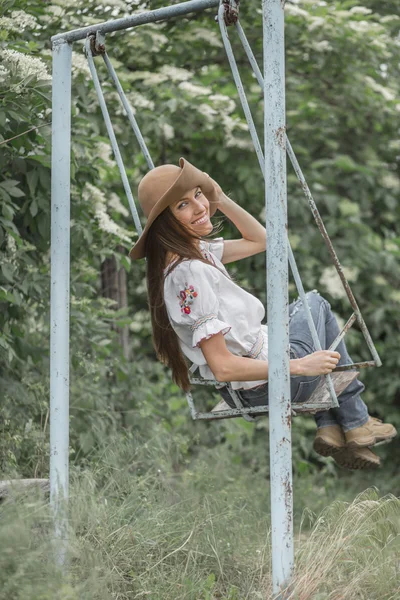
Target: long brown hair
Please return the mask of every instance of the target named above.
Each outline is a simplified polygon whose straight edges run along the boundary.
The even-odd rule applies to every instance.
[[[169,268],[168,274],[183,261],[190,259],[196,259],[208,264],[213,264],[204,258],[196,242],[202,238],[190,232],[183,224],[178,221],[169,208],[159,215],[150,228],[147,236],[145,250],[147,262],[147,284],[153,334],[153,343],[158,359],[172,370],[173,381],[186,392],[190,390],[188,366],[177,336],[170,323],[164,299],[164,270],[166,266],[168,254],[178,257]]]

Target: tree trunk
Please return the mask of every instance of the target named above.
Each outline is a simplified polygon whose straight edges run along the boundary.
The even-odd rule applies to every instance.
[[[127,276],[124,268],[117,269],[117,263],[115,257],[105,259],[101,267],[102,293],[103,297],[108,298],[114,301],[113,307],[117,310],[128,307],[127,296]],[[119,327],[113,324],[113,328],[119,332],[120,342],[125,359],[129,361],[129,331],[127,326]]]

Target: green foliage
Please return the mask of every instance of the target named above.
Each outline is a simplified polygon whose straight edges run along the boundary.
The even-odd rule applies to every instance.
[[[398,155],[400,146],[397,134],[400,50],[396,39],[399,21],[394,2],[327,2],[286,3],[287,132],[347,274],[385,366],[380,371],[362,374],[367,387],[365,397],[373,413],[398,423],[399,388],[398,378],[400,252]],[[223,443],[231,449],[232,460],[269,476],[265,458],[266,419],[254,426],[236,422],[197,426],[189,421],[184,399],[153,355],[142,264],[131,265],[125,254],[135,236],[119,173],[113,161],[102,117],[79,41],[73,48],[71,275],[71,457],[79,464],[88,461],[108,436],[125,431],[151,434],[155,427],[181,436],[184,457],[176,462],[181,466],[204,447],[213,449]],[[0,316],[1,470],[7,474],[46,475],[48,453],[50,218],[50,88],[51,34],[129,14],[139,5],[130,1],[72,3],[8,0],[2,2],[0,83]],[[258,218],[265,219],[262,180],[212,11],[107,36],[107,49],[131,103],[155,163],[176,162],[181,154],[214,177],[233,198]],[[351,310],[330,268],[330,261],[294,174],[288,169],[290,236],[305,287],[319,289],[345,319]],[[137,182],[147,169],[100,59],[96,61],[134,194]],[[100,267],[105,258],[114,257],[129,273],[129,311],[117,313],[101,296]],[[312,420],[298,419],[294,424],[295,470],[305,473],[330,464],[311,453]],[[232,266],[234,277],[265,301],[265,264],[260,255]],[[262,60],[261,6],[253,0],[241,5],[241,22],[260,64]],[[258,130],[262,136],[262,96],[238,42],[233,45]],[[360,332],[350,331],[349,346],[354,360],[369,358]],[[131,360],[124,359],[113,324],[129,326]],[[207,391],[196,391],[196,399],[206,407],[217,399]],[[238,234],[228,222],[223,233],[229,238]],[[141,9],[161,7],[162,1],[140,4]]]

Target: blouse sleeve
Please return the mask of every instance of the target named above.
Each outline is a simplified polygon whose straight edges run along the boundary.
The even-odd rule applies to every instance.
[[[224,250],[224,241],[223,237],[219,237],[221,238],[215,238],[215,239],[208,242],[209,250],[212,254],[214,254],[222,263],[222,259]]]
[[[189,330],[193,349],[200,346],[200,342],[219,333],[227,334],[231,328],[229,324],[219,319],[218,280],[217,273],[213,273],[215,268],[197,261],[191,261],[180,264],[170,275],[171,279],[165,297],[168,314],[174,325],[183,326]]]

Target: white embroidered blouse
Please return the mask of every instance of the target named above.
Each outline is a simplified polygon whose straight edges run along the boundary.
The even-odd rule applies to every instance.
[[[197,260],[189,260],[181,263],[169,273],[169,267],[165,268],[164,297],[170,322],[180,341],[182,351],[189,360],[199,366],[201,376],[207,379],[216,379],[208,366],[199,344],[203,340],[221,332],[225,337],[227,348],[235,355],[267,360],[268,356],[267,326],[261,324],[265,311],[263,304],[254,296],[233,282],[221,261],[224,247],[223,238],[217,238],[210,242],[200,241],[202,255],[215,264],[217,268]],[[232,389],[248,389],[264,384],[266,380],[258,381],[231,381]]]

